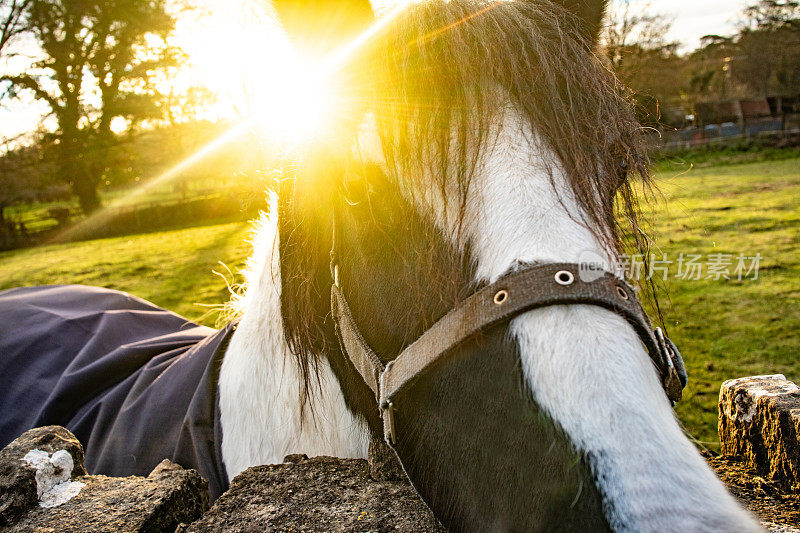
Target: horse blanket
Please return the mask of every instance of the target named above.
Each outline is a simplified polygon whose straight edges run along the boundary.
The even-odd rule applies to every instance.
[[[200,326],[141,299],[116,291],[93,287],[72,285],[17,288],[0,292],[0,448],[31,428],[57,424],[68,428],[84,445],[87,471],[111,476],[146,475],[165,457],[186,468],[195,468],[208,482],[212,501],[228,488],[228,481],[220,450],[222,438],[217,395],[217,376],[234,324],[218,330]]]

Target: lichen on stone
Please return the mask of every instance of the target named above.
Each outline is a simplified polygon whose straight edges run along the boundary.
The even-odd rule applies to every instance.
[[[77,495],[85,485],[84,483],[71,481],[71,477],[74,466],[73,458],[70,453],[65,450],[58,450],[51,455],[45,451],[37,449],[31,449],[22,459],[37,470],[35,476],[37,487],[37,494],[41,507],[48,508],[59,506]]]

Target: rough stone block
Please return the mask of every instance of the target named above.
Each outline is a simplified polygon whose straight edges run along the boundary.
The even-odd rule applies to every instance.
[[[28,431],[0,451],[0,527],[7,526],[40,502],[37,480],[37,468],[34,461],[24,459],[33,449],[49,454],[66,451],[72,459],[73,466],[68,475],[70,480],[86,474],[84,466],[84,452],[80,443],[67,429],[57,426],[48,426]]]
[[[229,532],[270,531],[314,531],[337,532],[370,531],[389,532],[441,532],[445,531],[406,480],[371,479],[369,463],[362,459],[343,459],[328,457],[306,458],[300,455],[287,456],[285,464],[252,467],[234,478],[229,491],[222,495],[201,519],[180,530],[186,532],[225,531]]]
[[[86,474],[83,461],[83,449],[73,435],[64,428],[53,426],[29,430],[0,452],[0,527],[5,531],[49,533],[99,531],[153,532],[172,531],[181,523],[194,521],[208,508],[207,483],[195,470],[186,470],[166,460],[159,464],[147,478],[133,476],[120,478]]]
[[[800,484],[800,388],[782,375],[770,375],[740,378],[726,381],[721,386],[719,401],[719,423],[718,427],[722,454],[741,457],[761,475],[790,487]]]

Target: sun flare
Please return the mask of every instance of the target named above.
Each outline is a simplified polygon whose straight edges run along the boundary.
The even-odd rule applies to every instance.
[[[174,83],[188,86],[201,85],[219,96],[210,113],[212,118],[237,116],[254,124],[255,131],[271,141],[288,142],[297,141],[314,134],[322,127],[331,108],[332,93],[330,77],[327,70],[309,62],[294,49],[274,19],[257,2],[232,4],[221,0],[207,0],[206,8],[197,16],[183,18],[177,28],[175,40],[188,56],[188,65],[178,76]]]
[[[256,84],[257,92],[252,98],[250,106],[253,110],[256,127],[263,136],[293,141],[317,134],[323,130],[331,111],[333,94],[331,79],[320,68],[312,68],[299,61],[292,65],[288,65],[283,69],[281,82],[270,86],[267,78]]]

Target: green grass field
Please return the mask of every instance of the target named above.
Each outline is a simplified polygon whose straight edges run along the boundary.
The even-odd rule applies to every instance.
[[[655,253],[676,261],[680,254],[699,254],[707,262],[709,254],[762,255],[757,280],[715,279],[685,280],[676,278],[677,264],[667,265],[669,297],[661,297],[669,334],[682,350],[690,373],[690,384],[677,411],[688,431],[707,447],[716,449],[717,394],[722,380],[752,374],[785,373],[789,379],[800,380],[800,175],[800,159],[791,159],[741,164],[708,165],[688,171],[684,161],[660,162],[657,179],[665,199],[651,208],[656,234]],[[202,323],[213,325],[217,316],[208,310],[228,300],[227,284],[211,270],[226,271],[217,262],[222,261],[236,274],[249,251],[247,224],[224,224],[172,231],[44,247],[0,254],[0,289],[23,285],[66,283],[92,284],[127,291]]]
[[[722,380],[748,375],[782,373],[794,381],[800,381],[800,239],[800,158],[778,161],[699,168],[689,171],[681,164],[661,165],[658,177],[666,201],[655,208],[653,215],[659,257],[663,251],[671,259],[681,254],[722,254],[762,256],[757,280],[683,280],[671,277],[667,285],[670,299],[664,299],[666,323],[671,336],[683,352],[690,376],[690,384],[677,412],[689,431],[710,448],[717,449],[716,425],[718,392]]]
[[[148,300],[198,322],[213,326],[217,316],[213,311],[214,307],[227,301],[230,295],[225,280],[211,271],[217,271],[232,279],[226,266],[236,275],[243,265],[250,248],[248,243],[249,223],[230,223],[170,231],[39,247],[0,254],[0,289],[28,285],[72,283],[99,286],[125,291]]]

